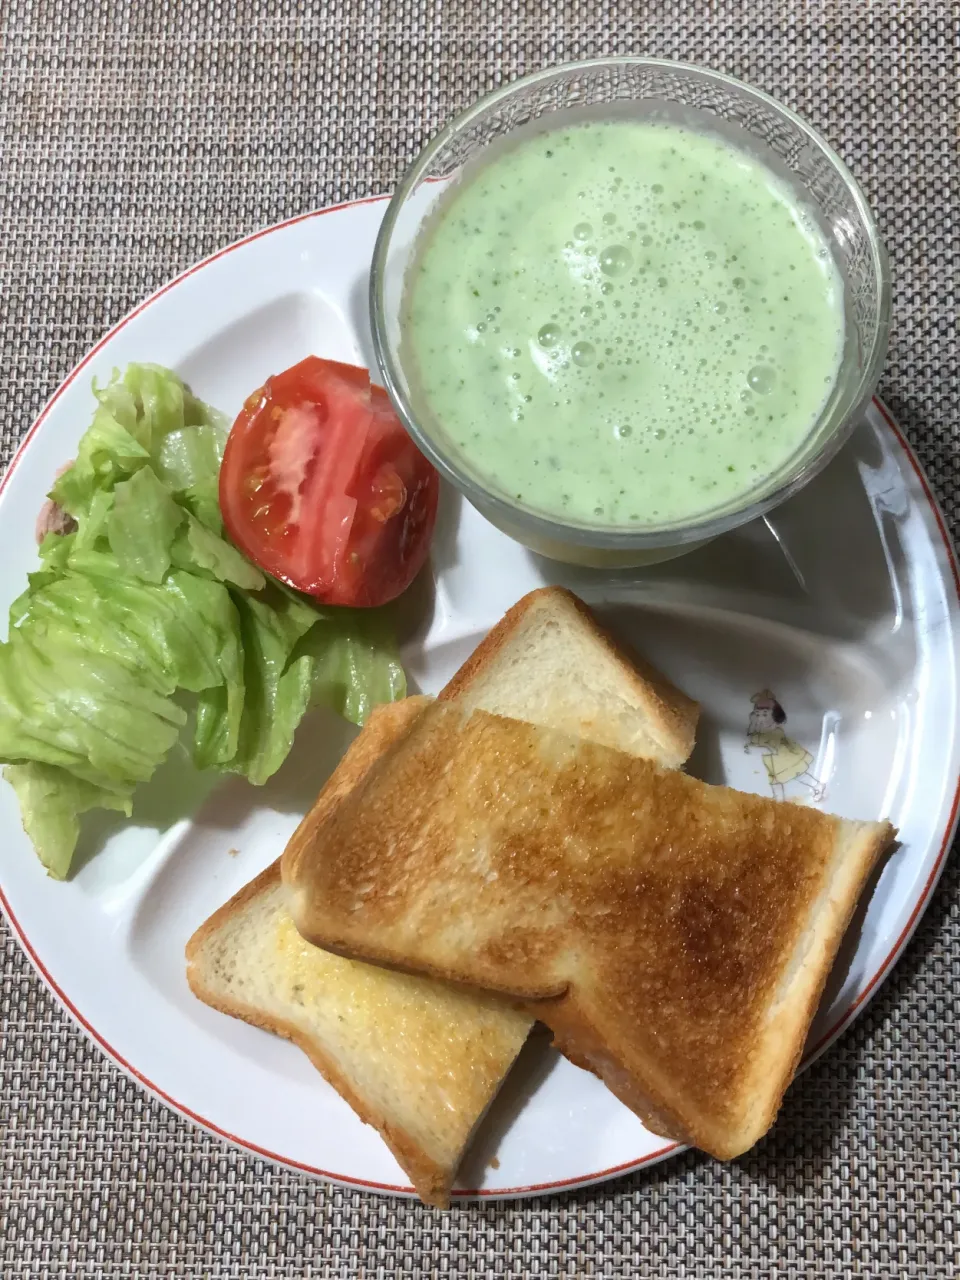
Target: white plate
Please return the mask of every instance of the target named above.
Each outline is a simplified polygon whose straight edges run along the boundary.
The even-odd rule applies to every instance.
[[[450,492],[445,493],[433,558],[433,583],[422,581],[409,598],[405,659],[412,683],[429,692],[439,688],[491,625],[526,591],[545,582],[565,582],[583,595],[617,631],[704,705],[693,770],[709,779],[764,792],[770,783],[759,749],[745,753],[752,695],[771,688],[787,712],[786,732],[811,753],[810,771],[827,786],[823,806],[848,817],[891,817],[902,841],[873,880],[852,928],[811,1035],[809,1056],[822,1051],[873,994],[911,934],[937,880],[955,825],[960,757],[957,728],[958,578],[944,526],[914,455],[878,403],[839,459],[788,506],[688,557],[643,573],[605,575],[549,565],[505,538]],[[211,786],[172,765],[139,794],[133,823],[104,818],[88,837],[107,844],[66,886],[46,879],[21,829],[13,792],[0,787],[0,879],[5,910],[38,971],[71,1014],[118,1064],[178,1111],[248,1150],[328,1178],[387,1191],[408,1192],[406,1180],[375,1132],[361,1123],[293,1046],[209,1010],[190,995],[184,977],[183,944],[200,921],[276,856],[350,736],[331,716],[306,722],[289,763],[260,791],[235,780]],[[56,467],[70,457],[91,416],[90,379],[136,359],[173,365],[203,397],[233,414],[263,377],[311,353],[368,364],[367,267],[384,204],[368,201],[300,218],[251,237],[185,273],[121,322],[72,373],[45,409],[7,475],[0,501],[0,605],[7,608],[35,563],[34,518]],[[663,1157],[677,1148],[648,1133],[595,1079],[539,1045],[512,1075],[465,1167],[463,1195],[503,1196],[588,1184]],[[805,795],[803,782],[793,781],[786,794]]]

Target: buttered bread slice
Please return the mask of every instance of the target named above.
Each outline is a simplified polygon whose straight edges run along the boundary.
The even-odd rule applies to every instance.
[[[448,1199],[452,1174],[464,1149],[525,1040],[532,1022],[529,1014],[511,1009],[500,997],[469,994],[460,989],[335,956],[302,940],[286,908],[286,896],[276,862],[208,922],[190,943],[188,975],[192,989],[205,1003],[295,1042],[362,1120],[377,1128],[425,1202],[443,1205]]]

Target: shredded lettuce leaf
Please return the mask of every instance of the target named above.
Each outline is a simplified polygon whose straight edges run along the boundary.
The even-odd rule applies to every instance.
[[[107,535],[111,551],[116,556],[121,573],[156,584],[161,583],[171,563],[171,550],[174,537],[186,514],[148,465],[144,465],[127,480],[117,483],[112,492],[113,503],[106,520]]]
[[[168,431],[162,438],[154,456],[156,470],[159,477],[172,491],[188,490],[218,474],[226,438],[218,425],[202,424]]]
[[[295,730],[310,704],[312,666],[308,659],[292,657],[297,644],[316,622],[316,612],[290,593],[275,587],[261,599],[251,595],[237,601],[240,614],[245,660],[244,674],[245,698],[237,756],[229,767],[261,784],[273,774],[289,753]]]
[[[24,827],[48,873],[60,879],[68,875],[83,812],[100,807],[130,814],[135,786],[149,779],[183,735],[197,767],[240,773],[256,785],[265,782],[287,758],[300,720],[312,706],[325,705],[359,725],[375,703],[403,697],[406,684],[383,612],[317,607],[267,577],[224,538],[217,495],[218,474],[228,427],[224,417],[194,397],[175,374],[158,366],[135,364],[94,391],[98,406],[72,465],[59,477],[49,495],[78,522],[75,533],[47,535],[40,549],[40,566],[10,610],[8,640],[0,645],[0,761],[18,796]]]
[[[309,629],[298,643],[293,662],[307,655],[311,663],[311,705],[328,705],[351,723],[362,724],[374,706],[404,698],[406,691],[404,672],[397,661],[383,661],[383,654],[393,652],[393,638],[387,615],[378,610],[355,611],[329,610],[321,622]]]
[[[172,557],[178,566],[203,575],[209,575],[217,580],[251,591],[261,591],[266,584],[265,576],[234,547],[208,528],[191,514],[187,513],[187,523],[182,535],[172,547]]]
[[[85,812],[98,808],[119,811],[130,817],[132,812],[132,786],[116,792],[86,782],[60,767],[33,762],[8,766],[3,773],[17,794],[25,830],[43,863],[54,878],[66,878],[79,835],[79,817]]]

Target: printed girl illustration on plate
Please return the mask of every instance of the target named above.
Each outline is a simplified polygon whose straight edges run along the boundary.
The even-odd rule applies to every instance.
[[[749,753],[754,747],[761,751],[774,799],[786,799],[785,785],[795,781],[810,789],[812,801],[822,800],[825,788],[818,778],[809,771],[814,759],[811,753],[788,736],[784,729],[786,714],[772,692],[766,688],[752,697],[753,709],[749,719],[745,749]]]

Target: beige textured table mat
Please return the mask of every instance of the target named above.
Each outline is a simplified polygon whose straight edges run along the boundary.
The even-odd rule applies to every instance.
[[[483,91],[547,63],[610,52],[654,54],[703,62],[766,88],[815,121],[851,164],[877,211],[895,267],[895,326],[882,392],[914,442],[956,533],[960,442],[957,318],[960,307],[957,140],[960,9],[956,3],[659,3],[388,0],[278,3],[273,0],[0,0],[0,352],[2,462],[71,365],[127,310],[179,270],[246,232],[311,207],[387,189],[432,130]],[[957,1073],[960,1008],[960,874],[951,863],[926,917],[895,974],[857,1024],[791,1090],[776,1129],[751,1155],[723,1167],[696,1153],[593,1190],[537,1201],[457,1206],[446,1216],[414,1204],[329,1187],[228,1149],[148,1098],[85,1040],[42,987],[5,929],[0,999],[0,1276],[5,1280],[53,1276],[154,1277],[701,1276],[954,1277],[960,1274],[960,1156]]]

